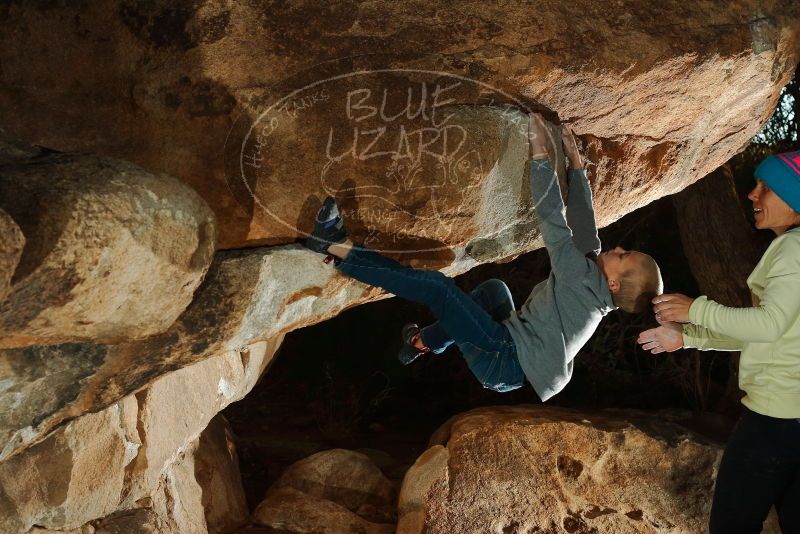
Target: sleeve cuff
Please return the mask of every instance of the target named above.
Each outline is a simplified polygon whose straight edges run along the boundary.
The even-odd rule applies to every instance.
[[[698,348],[697,342],[700,341],[691,335],[694,325],[690,324],[685,324],[682,329],[683,347],[684,349],[691,348]]]
[[[694,300],[689,309],[689,321],[693,324],[703,326],[702,319],[704,315],[708,302],[708,297],[704,295],[699,297]]]

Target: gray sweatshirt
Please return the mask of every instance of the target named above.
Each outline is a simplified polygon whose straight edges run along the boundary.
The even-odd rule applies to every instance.
[[[548,279],[536,285],[523,306],[504,322],[514,340],[520,364],[528,380],[544,402],[562,390],[571,378],[574,357],[594,332],[604,316],[615,308],[606,280],[593,259],[600,249],[592,202],[592,193],[584,170],[570,170],[568,174],[568,203],[566,213],[557,178],[548,160],[532,160],[531,165],[531,188],[540,230],[551,261],[551,272]]]

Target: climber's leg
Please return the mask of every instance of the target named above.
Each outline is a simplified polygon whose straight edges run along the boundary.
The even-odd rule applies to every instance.
[[[498,323],[508,318],[514,308],[513,298],[507,286],[501,279],[491,279],[485,281],[474,288],[468,295],[477,303]],[[444,352],[454,341],[439,320],[421,330],[421,342],[433,352],[438,354]]]
[[[427,305],[432,311],[441,326],[460,348],[471,370],[484,386],[499,391],[506,391],[520,387],[523,383],[524,377],[517,358],[514,343],[507,328],[498,322],[476,301],[457,287],[453,280],[437,271],[417,270],[402,265],[373,251],[359,247],[353,247],[343,259],[337,260],[336,265],[341,272],[365,283],[382,288],[398,296]]]

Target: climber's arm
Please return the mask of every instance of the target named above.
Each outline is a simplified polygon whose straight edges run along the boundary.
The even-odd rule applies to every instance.
[[[595,213],[593,207],[592,193],[585,169],[581,168],[577,169],[571,168],[568,174],[568,198],[566,212],[567,222],[572,231],[574,244],[582,254],[594,253],[599,254],[601,246],[595,219]]]
[[[585,269],[586,261],[582,253],[576,248],[572,238],[572,231],[567,223],[566,212],[557,175],[550,160],[556,151],[544,120],[538,114],[532,113],[529,116],[529,138],[532,155],[530,170],[532,200],[542,238],[550,256],[553,273],[557,276],[570,277]]]
[[[585,259],[583,254],[576,248],[571,231],[566,219],[565,209],[557,176],[549,160],[550,159],[533,159],[530,163],[531,169],[530,173],[532,197],[539,227],[545,246],[549,252],[553,273],[557,276],[569,276],[575,274],[577,269],[585,268]]]
[[[569,160],[568,185],[568,197],[566,213],[567,221],[573,233],[573,240],[575,245],[582,254],[599,253],[601,246],[598,234],[593,206],[592,192],[575,137],[568,125],[561,125],[561,139],[565,154]]]

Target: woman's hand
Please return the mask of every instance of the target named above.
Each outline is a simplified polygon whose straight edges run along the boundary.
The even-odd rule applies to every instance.
[[[666,322],[671,322],[684,323],[689,322],[689,309],[694,301],[694,299],[681,294],[664,294],[656,297],[652,300],[656,317],[659,323]]]
[[[573,133],[570,127],[566,125],[561,125],[561,138],[565,153],[569,161],[570,168],[576,170],[583,169],[582,159]]]
[[[661,326],[641,332],[636,342],[641,344],[643,349],[651,351],[652,354],[658,354],[664,352],[671,352],[683,348],[684,342],[683,343],[682,326],[678,323],[672,322],[658,321]]]

